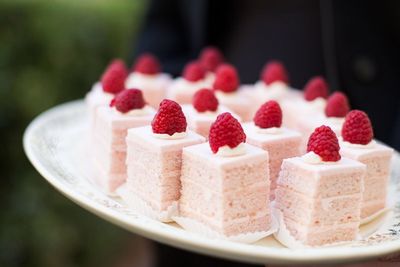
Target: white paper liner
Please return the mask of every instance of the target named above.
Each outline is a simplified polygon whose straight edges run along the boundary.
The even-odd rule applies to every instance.
[[[261,231],[230,236],[227,236],[217,232],[206,225],[196,220],[190,218],[179,216],[172,217],[176,223],[186,230],[209,238],[227,240],[235,242],[244,243],[253,243],[276,232],[278,227],[278,224],[272,216],[271,218],[271,228],[267,231]]]
[[[155,210],[143,200],[137,196],[127,188],[126,184],[122,184],[116,191],[116,192],[123,200],[127,205],[135,211],[148,217],[162,222],[171,222],[173,221],[172,217],[178,215],[178,201],[174,201],[166,210],[161,211]]]
[[[273,206],[272,210],[276,220],[278,221],[279,225],[278,231],[274,233],[274,237],[283,245],[291,249],[302,249],[306,248],[325,247],[339,246],[348,244],[353,242],[354,241],[349,241],[337,242],[320,246],[311,246],[303,244],[292,236],[290,232],[287,228],[284,222],[282,212],[278,209],[274,207]],[[356,240],[360,240],[362,236],[358,235]]]
[[[362,219],[360,223],[360,225],[368,224],[369,223],[381,215],[393,209],[390,207],[386,207],[369,216]]]

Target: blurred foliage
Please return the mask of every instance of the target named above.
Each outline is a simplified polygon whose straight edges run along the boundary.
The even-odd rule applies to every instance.
[[[31,120],[41,112],[59,103],[82,97],[101,73],[109,60],[115,57],[126,59],[129,54],[141,20],[145,3],[140,1],[120,0],[109,1],[105,0],[69,0],[4,1],[0,2],[0,137],[2,141],[0,157],[1,170],[0,189],[0,199],[2,207],[0,215],[0,266],[109,266],[110,262],[125,240],[133,236],[90,214],[63,197],[46,183],[33,168],[27,160],[21,147],[23,131]]]

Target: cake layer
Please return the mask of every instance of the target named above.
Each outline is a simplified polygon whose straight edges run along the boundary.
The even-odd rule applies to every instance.
[[[169,206],[171,202],[178,200],[180,195],[180,184],[179,175],[169,176],[168,177],[164,176],[158,177],[153,174],[146,171],[146,168],[142,168],[137,165],[129,165],[128,170],[127,187],[130,191],[134,192],[141,198],[147,202],[149,202],[152,207],[157,210],[161,210]]]
[[[191,209],[206,216],[217,220],[228,221],[242,217],[251,216],[260,212],[268,212],[268,195],[269,189],[267,181],[251,185],[241,188],[237,188],[228,192],[219,192],[205,184],[200,184],[184,178],[182,180],[182,195],[180,200],[180,204],[182,207],[187,206],[191,207]]]
[[[332,225],[351,222],[358,222],[360,219],[360,207],[362,195],[361,193],[351,195],[320,199],[311,198],[305,195],[284,187],[279,186],[275,191],[276,207],[282,211],[284,216],[302,224],[309,226]]]
[[[385,200],[387,195],[388,183],[388,176],[383,176],[381,177],[371,177],[367,179],[364,180],[364,184],[363,201],[376,200]]]
[[[206,184],[210,187],[219,192],[229,191],[233,189],[242,188],[252,184],[267,181],[269,184],[268,173],[268,153],[263,150],[246,144],[247,153],[245,155],[233,157],[221,157],[211,153],[208,143],[187,147],[183,149],[183,154],[182,177],[189,177],[193,181],[200,184]]]
[[[310,197],[321,198],[361,193],[363,189],[363,181],[365,173],[365,165],[353,160],[342,157],[341,161],[331,164],[310,164],[306,163],[299,157],[284,159],[278,180],[278,185],[289,188],[302,193]]]
[[[98,145],[93,145],[92,149],[94,153],[93,152],[93,157],[106,172],[117,173],[125,173],[126,171],[126,163],[125,165],[126,152],[124,151],[114,151],[116,150],[107,151],[102,145],[96,144]]]
[[[389,155],[381,156],[365,157],[360,160],[360,162],[365,163],[367,167],[366,180],[373,178],[377,177],[376,176],[380,177],[385,176],[389,176],[390,170],[390,164],[391,154]]]
[[[151,150],[148,150],[146,144],[144,144],[138,140],[137,141],[131,140],[127,140],[128,150],[126,164],[129,165],[132,163],[139,163],[146,167],[148,171],[154,173],[155,176],[169,176],[166,174],[173,172],[177,173],[177,175],[180,175],[181,166],[182,162],[182,154],[181,150],[169,151],[163,152]]]
[[[240,234],[256,232],[261,231],[268,231],[271,226],[271,218],[269,214],[262,214],[250,217],[243,217],[239,219],[226,222],[215,221],[210,218],[203,215],[194,211],[189,207],[185,207],[182,209],[180,209],[180,216],[187,217],[198,221],[206,225],[212,229],[226,236],[232,236]]]
[[[300,224],[294,221],[289,218],[285,218],[284,220],[287,228],[290,232],[293,237],[301,242],[306,245],[313,246],[320,246],[340,242],[351,241],[356,240],[358,233],[359,222],[350,223],[342,224],[327,226],[323,226],[307,227]]]
[[[121,185],[126,181],[126,173],[113,173],[108,172],[98,163],[97,163],[94,159],[92,172],[90,180],[92,181],[98,186],[105,192],[108,193],[112,193]]]
[[[223,105],[231,110],[240,117],[243,122],[249,121],[252,120],[253,113],[252,104],[250,100],[239,90],[239,91],[234,92],[230,93],[225,93],[218,91],[216,91],[216,95],[219,101],[219,103]]]

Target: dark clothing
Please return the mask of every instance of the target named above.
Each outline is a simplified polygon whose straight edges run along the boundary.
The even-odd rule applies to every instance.
[[[399,104],[400,91],[398,87],[400,80],[399,54],[400,45],[400,1],[381,1],[277,0],[270,1],[222,0],[213,1],[181,0],[153,0],[150,5],[136,52],[151,51],[161,58],[165,71],[179,75],[185,62],[198,56],[200,49],[207,45],[216,45],[223,51],[227,60],[237,66],[243,83],[253,83],[258,79],[261,68],[265,62],[271,59],[278,59],[283,61],[287,67],[292,85],[297,88],[301,88],[312,75],[324,75],[328,79],[332,90],[343,90],[349,97],[352,107],[366,111],[372,120],[377,138],[399,149],[400,145],[400,108]]]

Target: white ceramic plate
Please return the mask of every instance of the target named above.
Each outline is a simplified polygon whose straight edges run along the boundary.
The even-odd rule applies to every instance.
[[[210,239],[185,231],[175,224],[167,224],[152,220],[130,210],[117,199],[106,196],[88,182],[88,159],[85,152],[86,130],[86,111],[83,101],[74,101],[53,108],[37,117],[28,127],[24,136],[24,148],[27,155],[34,166],[45,179],[64,195],[79,205],[108,221],[135,233],[160,242],[184,249],[218,257],[252,263],[328,263],[348,262],[380,257],[400,250],[400,157],[397,152],[393,159],[390,190],[390,195],[396,202],[392,210],[369,224],[362,227],[362,232],[366,233],[379,225],[379,230],[367,238],[342,246],[306,249],[288,249],[279,244],[272,236],[253,244],[243,244],[227,241]]]

